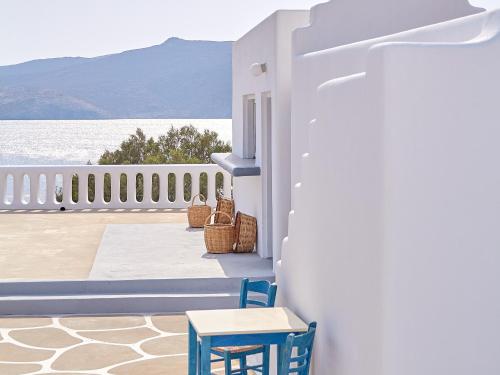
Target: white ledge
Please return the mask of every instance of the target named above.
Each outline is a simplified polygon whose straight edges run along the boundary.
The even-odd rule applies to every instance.
[[[233,177],[252,176],[260,176],[260,167],[256,166],[255,159],[243,159],[231,153],[213,153],[210,158],[217,164],[232,175]]]

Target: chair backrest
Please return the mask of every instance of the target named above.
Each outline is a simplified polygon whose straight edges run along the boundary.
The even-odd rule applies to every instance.
[[[287,375],[293,373],[299,375],[308,375],[309,373],[311,358],[316,327],[316,322],[312,322],[309,326],[308,332],[300,335],[290,334],[287,338],[280,360],[281,364],[281,372],[277,375]]]
[[[277,285],[266,280],[251,281],[246,278],[242,280],[240,294],[240,299],[239,308],[246,308],[250,305],[264,307],[274,307],[276,296],[277,289]],[[261,294],[265,296],[262,300],[258,299],[253,299],[249,298],[249,292],[256,294]]]

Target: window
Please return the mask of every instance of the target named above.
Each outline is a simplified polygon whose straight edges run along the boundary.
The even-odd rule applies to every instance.
[[[243,131],[244,143],[243,142],[244,147],[243,149],[244,157],[251,159],[255,158],[256,150],[256,103],[254,95],[249,95],[244,97],[244,104],[243,108],[244,112],[244,127]]]

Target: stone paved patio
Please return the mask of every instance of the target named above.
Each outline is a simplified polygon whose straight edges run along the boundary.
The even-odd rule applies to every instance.
[[[126,316],[48,317],[0,317],[0,374],[5,375],[32,374],[42,375],[49,374],[75,374],[95,375],[99,374],[128,375],[138,374],[143,375],[185,375],[187,371],[187,318],[183,315],[158,315],[154,316]],[[222,373],[222,367],[214,368],[214,373]]]
[[[48,212],[44,211],[36,212],[32,211],[18,212],[0,212],[0,276],[0,280],[28,279],[33,280],[64,280],[87,279],[94,262],[95,256],[107,224],[147,224],[170,223],[187,223],[186,213],[179,210],[109,210],[85,211]]]
[[[0,280],[10,281],[21,280],[126,280],[149,279],[186,278],[268,277],[273,276],[271,259],[261,259],[257,254],[206,254],[202,229],[189,229],[186,212],[181,210],[109,210],[85,211],[57,212],[0,212]]]

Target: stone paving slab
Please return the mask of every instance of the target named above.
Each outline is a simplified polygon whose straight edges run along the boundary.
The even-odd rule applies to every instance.
[[[187,319],[182,315],[168,315],[163,316],[61,317],[37,318],[20,318],[0,317],[0,371],[1,375],[18,374],[132,374],[151,375],[158,374],[183,375],[187,373]]]
[[[171,315],[133,316],[118,315],[112,316],[28,317],[0,317],[0,375],[19,375],[23,374],[40,375],[182,375],[187,375],[188,350],[187,333],[187,319],[185,315]],[[217,374],[224,374],[223,363],[212,364],[212,373]],[[47,338],[48,330],[58,331],[53,337]],[[234,361],[232,369],[238,369],[238,364]],[[138,330],[148,331],[147,335],[138,332]],[[256,375],[250,371],[249,375]]]

